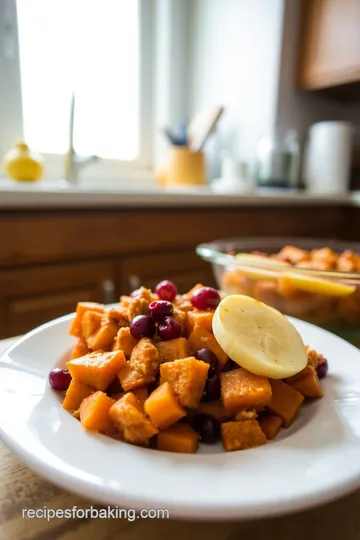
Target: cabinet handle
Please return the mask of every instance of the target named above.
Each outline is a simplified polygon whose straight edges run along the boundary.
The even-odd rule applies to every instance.
[[[103,300],[105,304],[109,304],[117,302],[116,301],[116,289],[115,284],[113,280],[107,279],[109,280],[104,280],[101,285],[103,293]]]

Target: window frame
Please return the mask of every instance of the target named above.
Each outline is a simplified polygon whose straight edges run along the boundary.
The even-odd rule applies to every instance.
[[[155,63],[155,22],[156,0],[139,0],[139,48],[140,54],[139,77],[139,155],[135,160],[129,161],[100,159],[96,162],[87,164],[79,173],[79,177],[87,181],[98,181],[102,179],[116,180],[121,179],[149,179],[153,166],[153,142],[155,131],[154,124],[155,120],[153,103]],[[0,89],[0,114],[9,110],[9,120],[0,124],[0,148],[2,155],[18,140],[22,139],[23,128],[19,50],[16,4],[16,0],[0,0],[0,79],[8,82],[3,100]],[[46,166],[46,179],[58,179],[64,177],[65,162],[64,155],[54,154],[44,154]],[[13,58],[5,58],[6,39],[12,40]],[[9,121],[13,125],[9,128]]]

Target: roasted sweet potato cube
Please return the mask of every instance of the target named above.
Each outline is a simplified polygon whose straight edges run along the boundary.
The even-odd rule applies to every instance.
[[[141,388],[140,388],[133,390],[133,393],[140,403],[141,403],[143,406],[149,395],[147,388],[143,387]]]
[[[174,308],[173,314],[172,316],[175,321],[180,325],[181,329],[181,334],[185,334],[184,333],[186,329],[187,319],[187,313],[177,308]]]
[[[113,307],[108,309],[107,314],[109,318],[113,320],[117,323],[119,327],[125,327],[129,325],[128,311],[127,307],[121,306],[123,305],[119,305],[115,307]]]
[[[210,365],[193,357],[183,359],[161,364],[160,369],[160,385],[168,381],[180,405],[184,407],[197,408],[199,405],[204,389]]]
[[[72,349],[70,358],[73,359],[78,358],[85,355],[89,353],[89,350],[85,342],[80,339],[79,339]]]
[[[132,366],[129,361],[120,369],[118,373],[118,377],[120,381],[121,385],[125,392],[135,390],[146,386],[154,381],[155,381],[155,375],[147,375],[138,369]]]
[[[169,383],[165,382],[153,391],[144,404],[144,409],[146,413],[157,427],[161,430],[165,429],[179,420],[186,415],[185,409],[179,405],[171,388]]]
[[[81,322],[82,331],[82,335],[83,339],[87,342],[88,338],[95,334],[100,328],[103,314],[93,310],[89,310],[85,312]]]
[[[221,369],[224,366],[228,359],[227,355],[222,349],[216,340],[213,334],[203,328],[196,325],[191,333],[189,337],[189,344],[191,352],[193,353],[199,349],[204,348],[209,348],[217,357]]]
[[[156,343],[156,347],[159,353],[159,364],[189,357],[190,354],[188,342],[185,338],[181,337],[179,338],[166,341],[161,341]]]
[[[202,328],[211,333],[212,331],[212,323],[214,312],[213,310],[209,311],[200,311],[195,309],[187,314],[187,322],[186,329],[189,335],[194,329],[196,325]]]
[[[103,352],[93,352],[79,358],[68,361],[67,366],[71,375],[73,378],[91,386],[98,390],[105,390],[114,379],[122,367],[125,365],[126,361],[123,351],[109,352]]]
[[[138,341],[131,334],[129,327],[122,327],[118,330],[113,347],[113,350],[123,350],[126,357],[129,358],[134,348],[138,343]]]
[[[282,420],[278,416],[267,414],[263,414],[258,420],[260,426],[265,435],[268,440],[272,440],[276,437],[280,430],[282,425]]]
[[[242,409],[236,413],[235,417],[235,421],[240,420],[256,419],[258,415],[256,409]]]
[[[197,290],[201,288],[204,288],[204,285],[200,283],[198,283],[187,292],[185,296],[186,296],[190,299],[193,293]]]
[[[177,295],[173,303],[175,307],[187,313],[188,312],[193,310],[194,308],[192,304],[187,295]]]
[[[165,451],[183,453],[196,453],[199,445],[199,439],[198,435],[189,425],[180,423],[172,426],[159,433],[157,439],[157,449]]]
[[[304,397],[313,398],[317,399],[323,397],[323,393],[320,384],[316,371],[314,367],[309,365],[299,373],[294,376],[287,379],[286,382],[301,393]]]
[[[131,301],[127,304],[128,314],[129,320],[131,320],[136,316],[142,314],[148,314],[149,310],[149,306],[150,302],[151,302],[157,298],[150,290],[143,287],[140,287],[135,297],[131,297]]]
[[[147,376],[154,376],[158,372],[159,364],[159,354],[157,349],[150,339],[146,338],[142,338],[138,343],[133,349],[130,358],[130,365],[142,373]]]
[[[62,404],[63,408],[70,411],[76,411],[80,406],[83,400],[90,395],[95,392],[94,388],[90,386],[75,379],[72,379]]]
[[[73,320],[70,327],[69,332],[70,335],[78,338],[82,337],[82,320],[85,313],[90,310],[95,312],[104,313],[104,305],[92,302],[79,302],[77,305],[75,318]]]
[[[239,368],[229,372],[225,372],[220,374],[221,382],[221,398],[227,415],[230,417],[236,414],[240,409],[249,408],[258,408],[269,404],[271,399],[271,387],[268,379],[251,373],[243,368]]]
[[[223,444],[226,451],[230,451],[241,450],[256,447],[266,443],[266,437],[261,429],[257,420],[255,419],[251,419],[247,420],[243,420],[232,422],[228,422],[221,424],[221,435]]]
[[[308,359],[308,366],[312,366],[316,369],[318,364],[323,361],[324,361],[324,356],[316,351],[317,350],[312,349],[309,347],[307,347]]]
[[[271,413],[281,418],[283,427],[289,427],[295,418],[303,402],[304,398],[302,394],[297,390],[281,380],[270,380],[272,391],[272,395],[271,400],[266,409]]]
[[[142,444],[147,443],[148,440],[158,432],[158,430],[148,418],[144,414],[142,405],[132,392],[127,393],[115,403],[112,406],[110,410],[110,417],[115,425],[123,434],[125,440],[134,444]]]
[[[118,326],[115,320],[110,319],[107,315],[103,315],[100,326],[95,332],[86,339],[89,348],[93,350],[98,350],[109,351],[113,348],[114,341],[118,331]]]
[[[114,400],[109,397],[103,392],[98,391],[83,399],[83,400],[80,406],[80,421],[84,428],[105,433],[109,432],[113,430],[113,425],[109,413],[110,408],[114,404]]]
[[[207,402],[205,401],[199,403],[198,412],[200,413],[204,413],[209,415],[215,419],[220,423],[224,422],[226,418],[225,410],[221,401],[219,400],[216,400]]]

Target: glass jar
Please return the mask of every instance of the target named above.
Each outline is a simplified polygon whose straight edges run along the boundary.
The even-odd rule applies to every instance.
[[[284,134],[278,128],[274,135],[261,139],[257,147],[255,169],[255,178],[256,182],[259,187],[288,188],[293,188],[297,187],[299,171],[300,155],[300,147],[298,137],[296,131],[292,130]]]

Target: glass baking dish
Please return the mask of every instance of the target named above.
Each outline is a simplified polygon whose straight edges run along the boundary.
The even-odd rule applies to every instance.
[[[330,260],[326,261],[326,256],[331,257],[330,250],[339,255],[345,252],[360,254],[360,244],[351,242],[306,238],[294,238],[244,237],[245,238],[223,239],[200,245],[196,249],[197,253],[204,259],[212,263],[214,273],[219,287],[225,295],[238,293],[248,295],[277,309],[283,313],[312,323],[327,329],[337,334],[360,347],[360,270],[360,255],[358,259],[359,266],[353,271],[327,270]],[[304,268],[304,261],[295,263],[278,254],[285,246],[292,246],[296,249],[322,254],[324,260],[319,264],[312,263],[315,268]],[[266,254],[273,257],[262,256]]]

